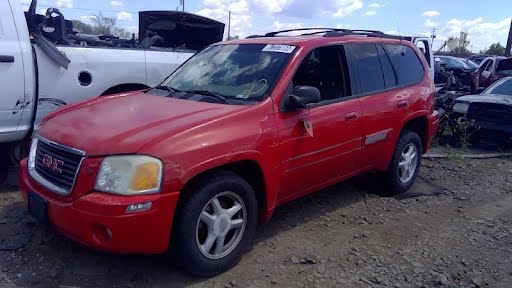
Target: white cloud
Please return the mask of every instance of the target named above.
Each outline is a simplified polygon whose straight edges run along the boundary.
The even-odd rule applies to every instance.
[[[97,17],[93,15],[82,15],[84,16],[80,16],[80,18],[83,22],[90,23],[92,19],[94,19]]]
[[[440,15],[440,13],[438,11],[434,10],[427,10],[429,11],[425,11],[422,15],[422,16],[427,17],[434,17]]]
[[[375,2],[371,3],[368,5],[368,8],[375,9],[379,8],[383,6],[382,4]]]
[[[246,0],[233,1],[225,0],[203,0],[203,9],[195,12],[197,14],[214,19],[227,25],[228,21],[228,11],[232,11],[231,18],[231,36],[237,35],[242,38],[250,34],[260,34],[258,33],[251,33],[252,29],[252,17],[249,13],[249,7]],[[226,34],[228,29],[226,25],[225,32]]]
[[[383,32],[386,34],[394,35],[398,35],[399,34],[397,30],[390,30]]]
[[[281,30],[296,29],[301,28],[303,27],[303,23],[282,23],[278,21],[274,21],[272,25],[273,30]]]
[[[123,11],[118,13],[116,19],[119,21],[133,21],[133,19],[132,14],[128,12]]]
[[[293,2],[294,1],[288,0],[253,0],[251,1],[254,6],[258,7],[265,12],[270,14],[282,12],[285,7],[289,4]]]
[[[55,1],[55,5],[56,7],[69,8],[73,8],[73,0],[57,0]]]
[[[360,9],[363,7],[363,2],[359,0],[338,0],[338,7],[337,11],[332,15],[335,17],[343,17],[347,16]]]
[[[114,0],[110,1],[110,6],[114,8],[118,8],[123,7],[123,2],[118,0]]]
[[[364,16],[373,16],[377,14],[378,13],[374,10],[370,10],[366,11],[363,15]]]
[[[433,28],[437,26],[438,24],[438,23],[433,21],[429,18],[427,18],[424,23],[424,26],[428,28]]]
[[[439,42],[450,37],[459,37],[461,32],[467,32],[468,34],[467,40],[470,41],[468,48],[476,52],[480,51],[489,46],[493,43],[500,42],[503,44],[506,43],[511,18],[506,18],[500,21],[494,22],[485,22],[483,17],[478,17],[474,19],[461,19],[455,18],[448,20],[444,26],[437,31],[438,37],[435,39]]]

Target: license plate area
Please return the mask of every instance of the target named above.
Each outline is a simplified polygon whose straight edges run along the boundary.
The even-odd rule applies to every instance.
[[[41,223],[46,224],[48,221],[48,202],[40,196],[37,194],[33,192],[29,192],[28,195],[28,210],[31,215],[38,221]]]

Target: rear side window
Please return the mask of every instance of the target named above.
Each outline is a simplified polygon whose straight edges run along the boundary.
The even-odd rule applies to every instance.
[[[380,57],[385,82],[386,88],[390,88],[394,87],[398,85],[396,77],[395,72],[389,59],[382,46],[381,45],[377,45],[378,50]]]
[[[368,93],[385,89],[385,85],[384,78],[381,66],[379,55],[375,44],[358,44],[353,46],[353,53],[355,58],[359,76],[362,94]]]
[[[414,84],[418,82],[423,78],[424,74],[424,69],[422,64],[414,50],[407,46],[391,44],[383,44],[384,48],[396,72],[397,80],[399,86]]]

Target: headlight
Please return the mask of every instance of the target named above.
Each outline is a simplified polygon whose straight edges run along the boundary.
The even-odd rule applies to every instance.
[[[161,185],[163,164],[160,160],[149,156],[139,155],[124,155],[122,156],[109,156],[103,159],[96,180],[94,189],[99,191],[124,195],[133,195],[151,193],[160,193]]]
[[[470,103],[458,102],[460,103],[456,103],[453,107],[453,112],[461,113],[462,114],[466,114],[469,108]]]

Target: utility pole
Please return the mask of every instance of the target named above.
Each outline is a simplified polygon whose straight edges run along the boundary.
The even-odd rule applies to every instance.
[[[433,47],[434,40],[436,37],[436,33],[435,35],[436,29],[437,28],[433,28],[432,30],[431,37],[431,46]]]
[[[510,56],[512,45],[512,21],[511,19],[511,23],[508,36],[505,52],[505,56],[507,57],[511,57]]]
[[[226,40],[231,40],[230,34],[231,18],[231,11],[229,11],[228,14],[228,39]]]
[[[180,0],[180,4],[182,7],[182,11],[185,11],[185,0]]]

